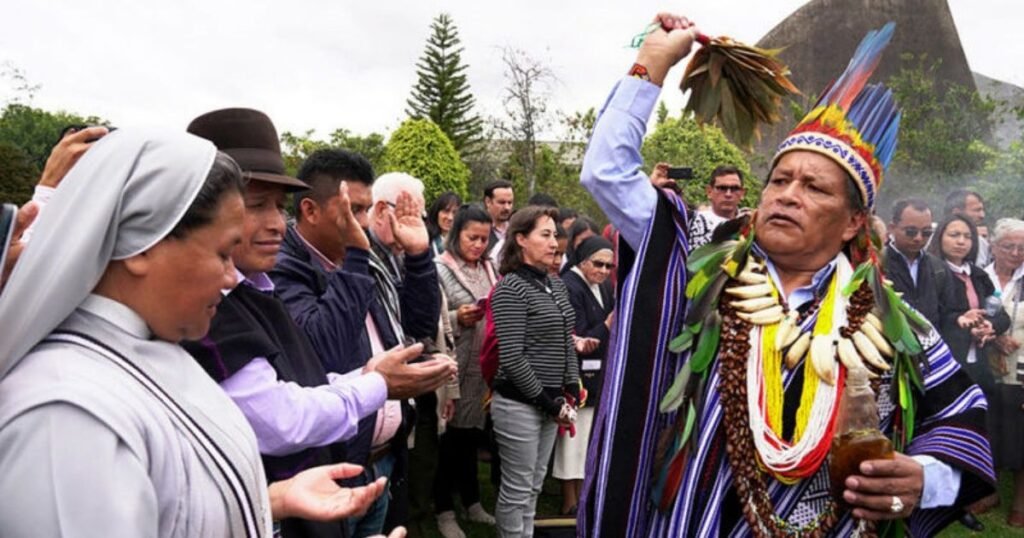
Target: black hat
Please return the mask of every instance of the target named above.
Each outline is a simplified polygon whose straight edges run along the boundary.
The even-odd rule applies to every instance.
[[[238,163],[246,178],[285,185],[289,191],[305,190],[311,188],[301,180],[286,175],[277,132],[269,117],[262,112],[253,109],[239,108],[230,108],[209,112],[194,119],[187,128],[188,132],[211,141],[221,151],[229,155]]]

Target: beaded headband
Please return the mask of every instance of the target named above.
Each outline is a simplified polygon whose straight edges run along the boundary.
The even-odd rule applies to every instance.
[[[780,145],[772,161],[773,168],[784,154],[798,150],[815,152],[830,158],[850,174],[859,188],[865,208],[872,209],[885,172],[894,156],[901,113],[897,108],[891,90],[880,84],[866,85],[867,80],[878,66],[882,53],[890,41],[895,25],[891,21],[879,30],[871,30],[861,42],[846,69],[839,78],[829,86],[814,107]]]

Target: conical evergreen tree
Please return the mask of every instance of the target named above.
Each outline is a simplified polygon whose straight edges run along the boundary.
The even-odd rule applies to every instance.
[[[411,118],[430,119],[442,129],[463,157],[482,134],[482,119],[473,112],[475,100],[470,91],[465,72],[468,66],[462,63],[461,54],[464,49],[458,36],[458,31],[449,15],[443,12],[435,18],[431,26],[432,33],[427,42],[424,53],[417,64],[418,79],[407,102],[407,113]]]

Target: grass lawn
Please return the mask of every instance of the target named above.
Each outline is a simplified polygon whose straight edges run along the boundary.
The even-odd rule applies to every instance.
[[[559,483],[549,478],[546,483],[543,491],[538,502],[538,516],[548,516],[557,515],[561,508],[561,493]],[[490,481],[490,464],[480,461],[478,471],[479,482],[481,486],[481,502],[488,512],[493,513],[497,493]],[[474,523],[462,519],[464,513],[459,513],[459,525],[469,538],[488,538],[496,536],[496,532],[493,526]],[[441,538],[441,534],[438,532],[435,521],[431,521],[425,528],[415,530],[410,528],[410,538]],[[456,497],[455,503],[457,511],[461,510],[461,504]]]
[[[973,537],[1018,538],[1024,536],[1024,530],[1011,528],[1006,523],[1012,492],[1012,481],[1009,472],[1000,475],[999,488],[1002,504],[988,513],[978,517],[987,528],[981,533],[975,533],[955,523],[937,536],[941,538]],[[556,515],[561,507],[560,489],[557,481],[549,479],[546,483],[538,503],[538,516]],[[481,487],[482,505],[493,514],[496,493],[489,480],[490,467],[489,463],[481,462],[479,466],[479,478]],[[473,523],[460,519],[459,523],[468,538],[488,538],[496,536],[494,527]],[[442,538],[432,520],[424,528],[416,530],[410,528],[410,537],[415,538]],[[457,500],[455,506],[461,506]]]
[[[953,524],[937,536],[943,538],[951,538],[973,536],[997,537],[1001,538],[1020,537],[1024,536],[1024,529],[1009,527],[1006,522],[1012,497],[1012,478],[1010,473],[1005,472],[1000,474],[998,488],[1001,501],[1000,506],[978,517],[985,526],[985,530],[979,533],[968,530],[957,522]]]

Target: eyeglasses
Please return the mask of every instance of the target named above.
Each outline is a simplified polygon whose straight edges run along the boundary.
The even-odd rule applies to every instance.
[[[612,270],[616,267],[614,263],[608,262],[597,261],[591,260],[590,263],[597,269],[605,269]]]
[[[742,191],[745,189],[741,186],[733,186],[721,185],[717,185],[713,187],[717,192],[724,193],[737,193]]]
[[[1000,244],[996,245],[1000,250],[1008,254],[1015,254],[1017,255],[1024,254],[1024,245],[1004,245]]]
[[[929,228],[920,229],[913,227],[908,227],[903,229],[903,233],[908,239],[912,239],[918,235],[920,235],[926,239],[933,235],[933,230]]]

